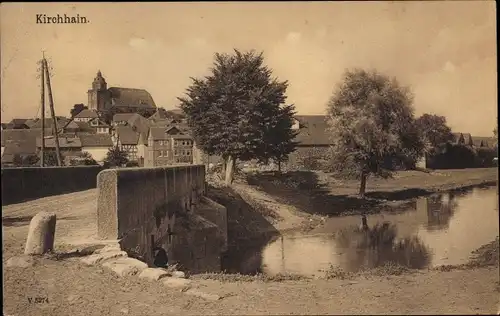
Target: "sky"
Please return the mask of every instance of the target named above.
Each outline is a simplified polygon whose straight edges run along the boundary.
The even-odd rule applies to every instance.
[[[230,52],[234,49],[263,51],[266,63],[278,79],[289,81],[287,102],[294,104],[298,113],[303,115],[324,114],[328,100],[341,80],[345,70],[355,68],[375,69],[398,79],[400,83],[411,88],[415,96],[415,114],[430,113],[446,116],[449,125],[455,132],[467,132],[477,136],[491,136],[497,121],[496,15],[494,1],[364,2],[260,2],[80,3],[2,3],[0,8],[1,62],[1,122],[9,122],[13,117],[30,118],[39,116],[40,100],[40,80],[37,75],[37,63],[44,50],[52,69],[52,82],[56,115],[67,115],[75,103],[87,103],[87,92],[97,71],[101,70],[109,86],[147,89],[157,105],[168,109],[178,107],[177,97],[183,96],[193,77],[208,75],[215,52]],[[85,24],[36,24],[36,14],[84,16],[91,22]]]

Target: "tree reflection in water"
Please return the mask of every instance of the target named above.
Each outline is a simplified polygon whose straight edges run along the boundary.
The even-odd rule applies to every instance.
[[[402,238],[397,239],[397,231],[396,226],[387,222],[369,227],[352,227],[344,229],[337,233],[336,240],[338,246],[344,250],[343,254],[346,260],[344,269],[348,271],[357,271],[364,269],[375,268],[390,263],[395,263],[409,268],[418,269],[427,267],[430,263],[432,255],[430,251],[417,236]]]
[[[416,204],[423,209],[427,214],[428,221],[427,226],[428,231],[448,229],[450,221],[454,214],[458,204],[454,192],[447,193],[433,196],[422,198],[422,203]]]

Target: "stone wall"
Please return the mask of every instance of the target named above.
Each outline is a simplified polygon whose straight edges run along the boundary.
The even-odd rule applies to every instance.
[[[220,267],[220,253],[227,238],[227,224],[225,208],[213,201],[212,210],[203,203],[205,193],[205,165],[188,165],[151,168],[112,169],[101,172],[98,176],[98,201],[97,216],[98,236],[103,239],[118,239],[123,249],[136,255],[148,264],[152,264],[154,254],[153,247],[161,246],[168,252],[170,262],[174,261],[196,271],[217,271]],[[196,249],[200,243],[209,248],[200,254]],[[197,206],[203,204],[203,216],[197,213]]]
[[[19,203],[28,200],[67,193],[91,189],[96,187],[96,178],[99,172],[104,169],[100,166],[69,166],[65,167],[49,167],[1,168],[2,192],[2,205],[6,205],[14,203]]]

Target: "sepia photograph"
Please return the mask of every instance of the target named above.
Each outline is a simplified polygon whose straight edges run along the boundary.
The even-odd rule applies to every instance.
[[[244,1],[100,2],[3,2],[0,6],[0,84],[3,316],[102,315],[162,316],[167,315],[347,315],[500,314],[497,54],[496,1]]]

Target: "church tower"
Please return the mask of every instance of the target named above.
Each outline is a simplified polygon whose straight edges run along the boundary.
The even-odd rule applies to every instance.
[[[102,111],[106,110],[106,107],[108,103],[108,95],[107,84],[100,70],[97,73],[97,74],[92,83],[92,89],[88,90],[88,106],[90,110]]]

